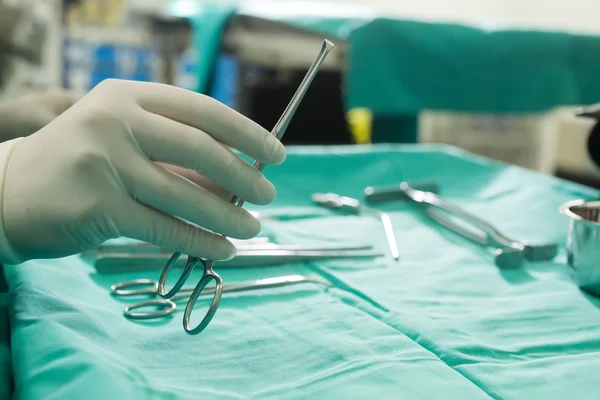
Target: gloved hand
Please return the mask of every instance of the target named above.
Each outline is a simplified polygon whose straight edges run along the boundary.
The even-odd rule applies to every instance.
[[[275,188],[265,177],[232,151],[230,147],[267,164],[279,164],[285,160],[285,150],[282,144],[262,127],[211,98],[175,87],[149,83],[108,80],[100,84],[62,115],[33,135],[19,140],[10,156],[6,170],[2,209],[7,237],[20,261],[37,258],[55,258],[77,253],[94,247],[111,238],[129,237],[195,256],[218,260],[232,258],[236,248],[219,234],[240,239],[255,237],[260,231],[260,223],[247,211],[230,204],[224,193],[233,193],[250,203],[265,205],[275,200]],[[157,162],[193,170],[202,176],[201,186],[161,166]]]
[[[0,143],[14,138],[27,136],[39,130],[65,111],[75,103],[78,97],[71,93],[64,91],[50,91],[52,92],[39,93],[27,95],[13,100],[4,100],[0,102]]]

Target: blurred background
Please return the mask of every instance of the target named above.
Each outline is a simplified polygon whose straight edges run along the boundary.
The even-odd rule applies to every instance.
[[[595,120],[574,116],[575,108],[600,102],[600,3],[587,0],[425,0],[414,2],[397,0],[277,1],[123,0],[0,0],[0,96],[10,98],[29,91],[60,87],[85,93],[107,77],[167,83],[210,95],[251,118],[270,130],[290,99],[325,37],[336,43],[335,51],[329,56],[300,107],[283,141],[287,144],[321,145],[362,143],[444,143],[505,162],[600,188],[600,168],[592,161],[600,149],[588,143]]]

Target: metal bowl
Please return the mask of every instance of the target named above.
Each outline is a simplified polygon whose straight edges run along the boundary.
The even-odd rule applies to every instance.
[[[600,295],[600,201],[593,201],[576,200],[563,204],[560,208],[560,212],[569,218],[569,226],[567,244],[567,254],[568,264],[572,269],[575,280],[581,289],[585,290],[595,295]]]

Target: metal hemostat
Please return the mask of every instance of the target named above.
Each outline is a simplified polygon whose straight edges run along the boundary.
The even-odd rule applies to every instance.
[[[206,328],[212,319],[218,308],[223,291],[223,280],[213,269],[214,261],[201,259],[197,257],[189,256],[183,271],[179,279],[171,290],[167,291],[165,286],[169,271],[182,254],[177,251],[166,264],[160,277],[158,287],[158,293],[162,298],[169,299],[176,295],[183,286],[193,270],[199,263],[203,265],[204,270],[201,278],[191,295],[184,312],[183,325],[186,332],[190,334],[198,334]],[[298,107],[325,58],[334,46],[330,41],[325,40],[318,55],[311,66],[296,92],[277,123],[271,133],[280,140],[283,136]],[[198,297],[211,280],[214,280],[216,285],[213,300],[203,319],[196,327],[192,327],[190,323],[191,315]],[[244,201],[236,196],[229,201],[239,207],[243,207]],[[265,164],[255,161],[252,166],[261,172]]]
[[[445,227],[470,240],[487,247],[495,248],[495,263],[500,268],[506,269],[520,267],[524,260],[535,261],[545,261],[555,258],[558,250],[557,244],[533,244],[508,238],[493,226],[480,218],[442,199],[434,193],[418,190],[412,187],[407,182],[403,182],[394,188],[389,187],[381,188],[368,187],[364,190],[366,203],[373,204],[388,201],[394,191],[399,192],[396,198],[404,198],[424,207],[425,212],[433,219]],[[477,232],[470,231],[450,218],[457,218],[477,229]],[[380,195],[385,191],[385,196]]]

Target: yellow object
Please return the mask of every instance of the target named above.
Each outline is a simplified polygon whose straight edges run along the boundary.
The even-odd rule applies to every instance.
[[[70,25],[85,24],[98,24],[108,26],[115,26],[119,25],[125,8],[125,4],[123,0],[84,0],[77,6],[71,6],[68,15],[67,20]]]
[[[120,18],[124,11],[124,5],[122,0],[105,0],[105,6],[103,20],[104,24],[113,26],[118,25]]]
[[[90,1],[86,1],[82,6],[82,12],[86,21],[94,23],[99,21],[100,17],[100,7],[97,0]]]
[[[67,24],[70,26],[76,25],[80,23],[82,18],[82,16],[81,9],[73,7],[69,9],[67,17]]]
[[[355,108],[348,111],[347,116],[348,122],[350,126],[350,130],[356,144],[368,144],[372,142],[372,127],[373,115],[370,109],[364,108]]]

